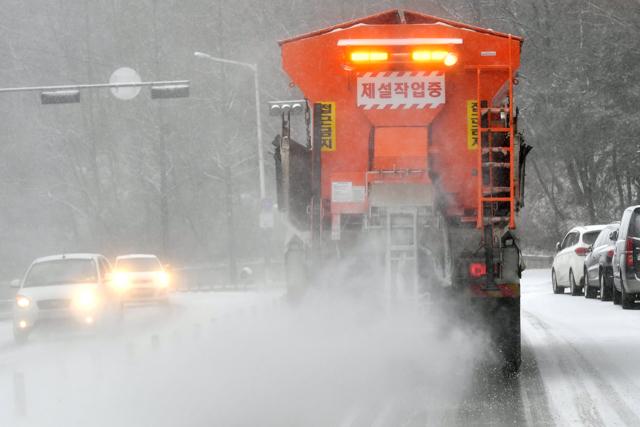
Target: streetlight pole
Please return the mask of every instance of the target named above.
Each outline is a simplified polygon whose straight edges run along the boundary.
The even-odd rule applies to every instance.
[[[265,208],[261,205],[264,203],[266,196],[265,180],[264,161],[263,152],[262,131],[260,107],[260,99],[258,75],[258,67],[256,63],[253,68],[254,74],[255,99],[256,105],[255,104],[256,113],[257,129],[258,151],[259,174],[260,188],[261,209]]]
[[[253,64],[216,57],[202,52],[194,52],[194,56],[216,62],[240,66],[248,68],[253,72],[254,76],[255,101],[257,141],[259,178],[261,208],[266,196],[264,162],[263,151],[262,128],[261,121],[259,83],[258,76],[258,68],[257,64]]]
[[[257,146],[259,177],[260,203],[260,225],[261,229],[270,227],[262,222],[262,214],[265,208],[266,200],[265,175],[264,166],[263,148],[260,99],[260,95],[258,73],[258,65],[244,62],[215,57],[206,53],[200,52],[194,52],[194,56],[215,62],[232,65],[241,66],[249,69],[253,72],[254,78],[255,102],[257,142]],[[264,258],[263,273],[264,284],[266,285],[268,281],[269,260],[268,243],[263,241]],[[230,266],[230,268],[235,268],[235,266]]]

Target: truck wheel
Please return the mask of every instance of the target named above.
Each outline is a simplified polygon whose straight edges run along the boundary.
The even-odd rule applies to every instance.
[[[581,288],[576,284],[572,269],[571,271],[570,269],[569,276],[571,295],[574,296],[580,296],[582,293],[582,288]]]
[[[521,336],[520,313],[520,298],[502,298],[494,320],[497,324],[494,324],[497,348],[502,357],[503,365],[503,372],[508,375],[516,374],[519,371],[521,363]]]
[[[565,288],[563,287],[558,286],[556,278],[556,275],[555,270],[552,270],[552,287],[554,294],[564,294]]]
[[[632,294],[628,294],[625,290],[624,284],[621,280],[621,301],[621,305],[623,309],[629,309],[633,308],[635,304],[634,300],[634,295]]]
[[[599,277],[600,293],[600,297],[601,301],[610,301],[612,298],[612,289],[613,285],[609,283],[609,286],[607,286],[606,279],[602,272],[600,270]]]

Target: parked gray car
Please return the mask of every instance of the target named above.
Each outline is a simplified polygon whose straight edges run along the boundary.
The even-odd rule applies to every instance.
[[[619,231],[611,234],[612,239],[616,241],[614,254],[612,263],[614,284],[613,300],[614,304],[621,304],[624,309],[632,308],[640,295],[640,277],[637,276],[640,271],[640,204],[626,209],[623,214]]]
[[[620,225],[616,224],[612,224],[603,229],[598,236],[595,241],[588,250],[588,254],[584,261],[585,295],[586,298],[596,298],[599,294],[601,301],[609,301],[612,299],[613,287],[613,277],[612,262],[615,246],[615,240],[611,240],[611,236],[614,231],[618,231]]]

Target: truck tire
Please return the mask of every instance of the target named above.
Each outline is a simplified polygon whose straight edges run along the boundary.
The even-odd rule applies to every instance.
[[[503,373],[510,375],[517,373],[519,371],[521,362],[521,349],[520,298],[500,298],[498,308],[494,320],[495,321],[494,328],[498,353],[501,355],[503,364]]]
[[[610,301],[612,298],[612,294],[613,284],[608,284],[606,283],[607,281],[605,276],[601,270],[599,273],[600,296],[601,301]]]
[[[556,294],[564,294],[565,288],[557,285],[557,283],[555,270],[552,270],[552,285],[553,293]]]

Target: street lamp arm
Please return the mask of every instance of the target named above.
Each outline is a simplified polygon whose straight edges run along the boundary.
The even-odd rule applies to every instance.
[[[194,52],[194,56],[206,59],[217,62],[243,66],[248,67],[255,71],[256,67],[256,64],[254,64],[238,61],[221,58],[215,57],[206,53],[197,51]]]
[[[196,51],[198,52],[194,52],[194,56],[217,62],[247,67],[252,70],[254,78],[256,121],[257,150],[258,154],[259,175],[260,193],[261,200],[266,199],[266,192],[264,166],[263,145],[262,134],[260,92],[258,74],[258,65],[221,58],[215,57],[206,53]]]

